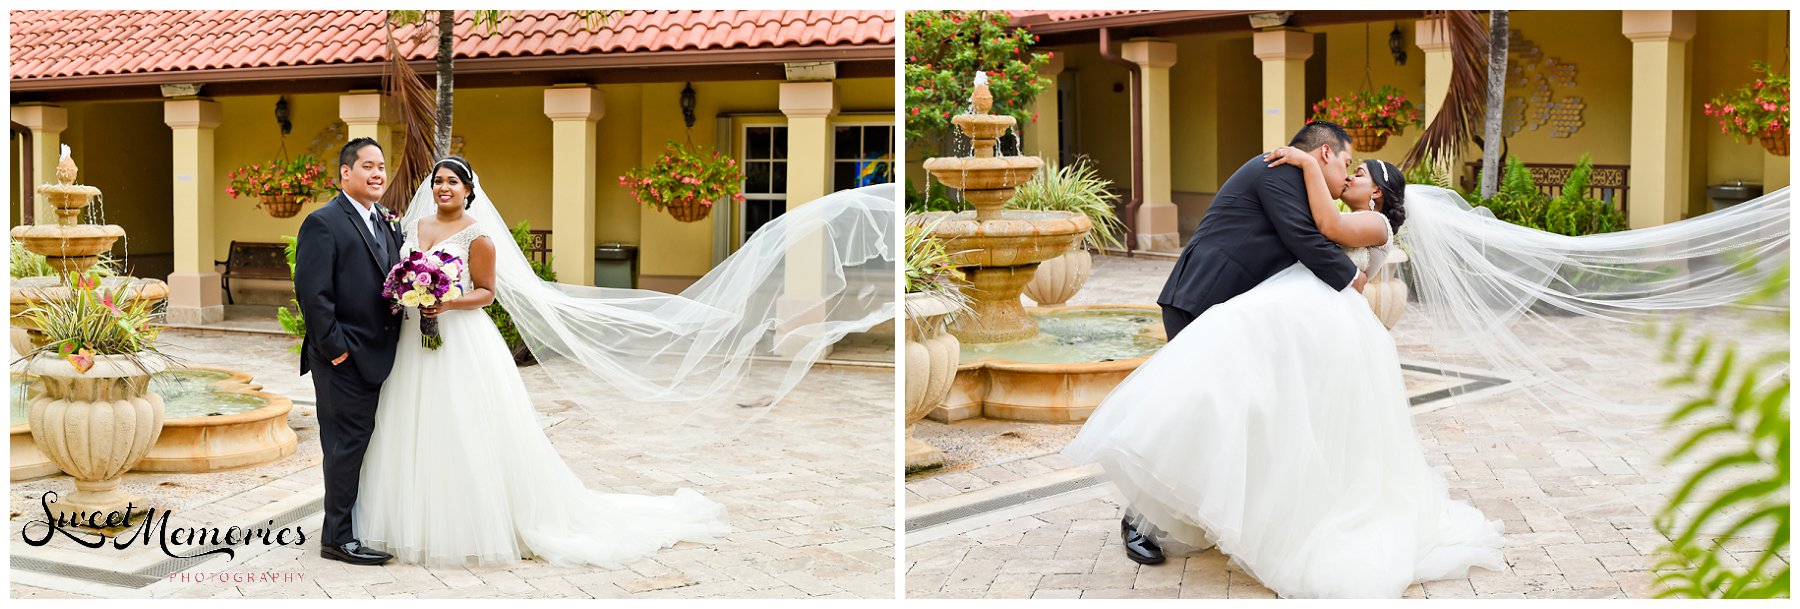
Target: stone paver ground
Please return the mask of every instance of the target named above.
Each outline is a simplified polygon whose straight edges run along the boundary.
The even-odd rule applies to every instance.
[[[352,567],[319,558],[317,512],[297,522],[308,530],[308,544],[247,553],[230,563],[215,560],[194,569],[199,572],[304,573],[303,582],[202,584],[163,581],[136,591],[11,569],[13,597],[91,596],[368,598],[373,597],[518,597],[541,598],[703,597],[894,598],[894,422],[892,370],[868,366],[819,366],[780,404],[734,435],[725,430],[710,432],[723,439],[705,442],[658,431],[659,418],[597,421],[535,367],[523,369],[547,433],[557,450],[590,488],[621,492],[666,494],[687,486],[728,507],[733,531],[714,544],[683,543],[617,569],[564,568],[527,560],[507,567],[433,568],[394,564],[377,567]],[[172,330],[164,335],[168,351],[193,363],[223,365],[247,371],[269,390],[298,400],[289,422],[301,438],[297,454],[273,464],[212,474],[127,474],[126,489],[176,511],[176,526],[199,526],[227,521],[276,502],[320,492],[319,454],[310,380],[297,375],[297,359],[285,351],[293,339],[267,335]],[[46,490],[66,490],[73,481],[61,475],[12,484],[10,527],[16,532],[37,513],[37,498]],[[11,555],[48,557],[105,569],[115,552],[80,548],[60,539],[43,548],[30,548],[14,536]],[[627,395],[589,395],[596,403],[629,402]]]
[[[1404,596],[1432,598],[1642,598],[1656,594],[1647,554],[1666,541],[1650,525],[1695,459],[1664,467],[1662,457],[1682,434],[1661,429],[1659,415],[1620,414],[1555,398],[1546,392],[1516,389],[1485,392],[1433,408],[1415,407],[1414,425],[1428,462],[1444,474],[1453,497],[1466,500],[1505,525],[1506,571],[1475,570],[1469,577],[1411,586]],[[908,598],[1254,598],[1275,596],[1213,549],[1201,551],[1172,544],[1166,564],[1142,567],[1125,559],[1117,528],[1123,507],[1109,483],[907,530],[905,590]],[[1022,442],[1009,456],[974,459],[946,446],[950,466],[941,473],[914,474],[906,483],[907,518],[919,518],[983,500],[996,501],[1059,481],[1094,473],[1033,442]],[[1591,389],[1627,402],[1678,405],[1681,395],[1656,388],[1672,368],[1651,362],[1659,347],[1639,334],[1583,320],[1559,320],[1556,329],[1585,340],[1553,351],[1554,364],[1592,381]],[[1071,304],[1152,303],[1172,263],[1169,259],[1097,257],[1094,277]],[[1428,345],[1422,330],[1404,321],[1394,330],[1404,362],[1479,368],[1480,362],[1468,353]],[[1694,321],[1698,328],[1725,331],[1741,327],[1743,312],[1710,313]],[[1765,349],[1787,344],[1786,333],[1737,335],[1738,342]],[[1724,540],[1730,562],[1754,557],[1751,538]],[[979,420],[955,423],[994,432],[1007,428],[1007,422]],[[946,427],[934,423],[916,428],[915,435],[928,442]]]

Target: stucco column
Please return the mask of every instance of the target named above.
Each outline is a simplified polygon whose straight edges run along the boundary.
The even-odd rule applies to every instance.
[[[1690,122],[1686,101],[1691,79],[1688,66],[1689,42],[1696,32],[1694,11],[1623,11],[1622,32],[1632,43],[1632,73],[1629,224],[1633,228],[1656,226],[1681,219],[1688,197]]]
[[[604,93],[591,85],[556,85],[544,91],[544,113],[553,121],[552,176],[552,242],[553,268],[560,282],[578,285],[594,285],[594,267],[597,152],[597,123],[605,114]]]
[[[1424,52],[1425,72],[1423,117],[1428,125],[1442,105],[1448,91],[1452,70],[1451,46],[1444,17],[1432,17],[1418,20],[1415,30],[1415,44]]]
[[[1051,51],[1049,60],[1038,69],[1038,74],[1045,80],[1044,87],[1032,102],[1031,111],[1036,120],[1021,130],[1025,135],[1023,146],[1025,154],[1039,157],[1048,162],[1057,162],[1060,148],[1059,119],[1057,81],[1060,74],[1064,69],[1064,58]]]
[[[59,106],[35,103],[29,103],[11,107],[11,120],[29,128],[32,133],[32,149],[27,152],[33,159],[33,175],[29,176],[31,187],[55,182],[54,172],[60,156],[61,133],[68,128],[67,110]],[[34,221],[39,224],[54,224],[54,217],[52,208],[43,197],[34,196]]]
[[[1305,62],[1314,53],[1313,34],[1304,31],[1286,28],[1260,31],[1253,33],[1253,52],[1262,62],[1262,148],[1268,151],[1287,144],[1304,123],[1308,115],[1305,106]]]
[[[1765,194],[1791,184],[1791,157],[1774,155],[1764,150],[1763,154],[1764,166],[1762,182]],[[1768,20],[1768,30],[1767,57],[1773,58],[1785,56],[1788,52],[1787,46],[1790,26],[1785,11],[1777,14],[1781,17]]]
[[[391,158],[396,158],[394,149],[388,148],[391,142],[389,123],[389,118],[383,111],[382,96],[379,92],[356,90],[339,96],[339,109],[340,119],[347,125],[347,139],[355,139],[365,137],[374,139],[384,147],[384,154]]]
[[[788,120],[787,207],[789,211],[831,192],[830,173],[832,155],[830,119],[839,112],[835,83],[830,81],[786,82],[780,84],[778,106]],[[821,270],[825,246],[822,235],[812,234],[794,241],[788,248],[784,290],[777,303],[778,312],[784,317],[800,323],[822,320],[825,313]],[[785,355],[794,355],[791,346],[779,342],[785,333],[778,329],[777,351]]]
[[[203,324],[223,321],[224,315],[220,277],[214,266],[215,198],[223,190],[215,171],[214,132],[222,121],[220,104],[209,99],[190,97],[164,101],[165,122],[172,130],[172,170],[174,267],[168,281],[167,321],[178,324]]]
[[[1152,39],[1135,39],[1122,44],[1121,56],[1140,66],[1140,99],[1142,103],[1142,131],[1139,135],[1142,144],[1143,190],[1136,220],[1138,249],[1178,251],[1181,247],[1177,208],[1172,201],[1169,72],[1177,57],[1176,43]]]

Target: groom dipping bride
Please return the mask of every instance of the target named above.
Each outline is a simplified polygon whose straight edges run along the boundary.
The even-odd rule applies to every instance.
[[[1359,293],[1404,219],[1405,181],[1397,167],[1372,159],[1350,171],[1352,140],[1339,125],[1317,120],[1301,128],[1287,148],[1251,158],[1225,182],[1184,249],[1159,298],[1169,343],[1114,389],[1063,452],[1079,463],[1099,463],[1129,503],[1121,527],[1127,558],[1144,565],[1164,562],[1158,538],[1172,538],[1195,548],[1218,547],[1232,562],[1284,597],[1396,598],[1414,581],[1463,576],[1473,566],[1503,571],[1501,523],[1448,496],[1443,477],[1428,466],[1413,431],[1395,343]],[[1354,211],[1340,215],[1333,198],[1339,198]]]

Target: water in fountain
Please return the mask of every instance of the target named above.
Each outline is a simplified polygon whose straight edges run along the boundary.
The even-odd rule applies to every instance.
[[[151,388],[164,399],[164,419],[228,415],[251,411],[269,405],[266,399],[241,393],[217,391],[214,384],[232,378],[230,374],[215,371],[176,368],[157,373],[151,377]],[[29,399],[41,389],[33,375],[14,373],[10,376],[10,407],[11,425],[25,424],[29,418]]]
[[[1155,330],[1160,320],[1156,313],[1141,309],[1125,308],[1085,308],[1053,311],[1033,310],[1029,312],[1039,326],[1039,333],[1033,337],[1009,342],[963,344],[961,350],[963,361],[985,358],[1027,363],[1062,364],[1127,360],[1148,356],[1166,343]]]

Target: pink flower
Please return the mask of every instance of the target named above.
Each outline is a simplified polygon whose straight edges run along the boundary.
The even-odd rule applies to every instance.
[[[84,373],[91,369],[95,362],[94,353],[89,349],[84,348],[73,354],[67,356],[66,359],[79,373]]]

